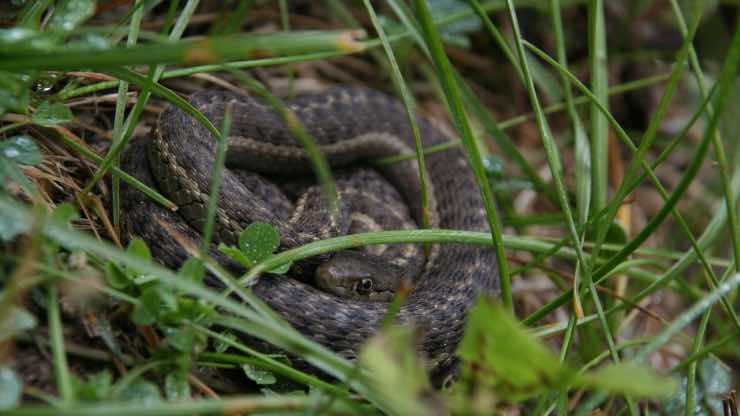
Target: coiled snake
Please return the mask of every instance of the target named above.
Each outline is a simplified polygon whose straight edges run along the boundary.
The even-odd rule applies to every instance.
[[[322,197],[299,200],[295,206],[301,213],[285,213],[286,197],[277,198],[279,187],[264,186],[262,176],[277,175],[279,182],[291,175],[300,182],[312,176],[307,156],[280,116],[262,101],[219,91],[202,91],[190,97],[189,102],[201,111],[218,127],[222,121],[226,104],[232,101],[233,119],[217,217],[217,239],[233,243],[241,229],[255,221],[271,223],[280,231],[282,247],[291,247],[349,229],[331,221],[321,209]],[[200,223],[204,218],[217,143],[204,127],[177,108],[170,107],[160,115],[156,132],[151,139],[134,142],[123,156],[122,167],[148,185],[156,186],[180,206],[177,213],[168,211],[132,188],[123,187],[124,222],[128,235],[142,237],[158,260],[171,267],[179,267],[189,255],[182,243],[184,238],[198,246]],[[405,110],[397,100],[372,90],[345,87],[332,89],[319,95],[299,96],[286,104],[312,137],[334,170],[400,154],[414,154],[413,140]],[[464,327],[466,313],[479,293],[493,293],[498,290],[495,256],[491,248],[460,244],[432,245],[429,255],[422,263],[412,291],[397,314],[400,323],[412,322],[422,327],[424,335],[421,347],[438,369],[449,368]],[[302,333],[347,357],[354,358],[360,345],[376,331],[387,309],[388,302],[333,294],[290,276],[263,275],[253,287],[254,292]],[[476,183],[463,152],[456,148],[426,155],[431,198],[429,206],[431,227],[488,232],[486,216]],[[421,216],[418,170],[415,159],[382,167],[378,174],[363,169],[349,180],[348,189],[387,189],[375,185],[378,175],[391,183],[407,206],[409,215],[419,224]],[[425,148],[449,140],[423,118],[418,119]],[[260,173],[251,176],[240,173],[237,167]],[[213,248],[211,254],[221,261],[227,261]],[[280,207],[268,205],[275,200]]]

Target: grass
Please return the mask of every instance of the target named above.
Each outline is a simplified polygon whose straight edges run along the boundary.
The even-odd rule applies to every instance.
[[[0,409],[8,414],[214,414],[227,413],[370,414],[427,414],[432,410],[458,414],[494,414],[499,411],[540,414],[693,414],[693,409],[729,415],[738,401],[730,394],[740,359],[740,321],[737,316],[740,246],[737,204],[740,180],[735,74],[740,64],[740,26],[708,2],[654,4],[649,14],[636,2],[629,11],[643,18],[625,19],[603,1],[426,1],[349,4],[333,1],[298,10],[288,2],[226,2],[212,10],[192,0],[156,6],[137,0],[108,11],[91,1],[44,0],[12,5],[0,31]],[[231,122],[230,112],[217,127],[182,97],[188,92],[210,86],[217,84],[251,91],[268,101],[307,149],[326,195],[335,193],[331,171],[310,137],[281,100],[306,89],[303,82],[333,83],[342,78],[397,94],[412,123],[417,155],[377,161],[386,164],[412,158],[422,167],[425,155],[463,147],[485,202],[491,233],[429,228],[428,218],[414,231],[386,231],[334,237],[255,259],[244,276],[234,276],[208,256]],[[390,326],[368,342],[358,361],[350,361],[292,329],[248,288],[251,279],[302,259],[361,246],[413,242],[487,245],[497,253],[503,309],[484,302],[473,310],[459,353],[463,358],[458,381],[450,389],[432,390],[410,332]],[[170,209],[176,208],[168,199],[119,169],[118,156],[166,104],[179,107],[205,126],[219,142],[202,251],[177,271],[158,265],[140,241],[120,247],[120,180]],[[447,120],[453,141],[424,149],[415,116],[430,113]],[[671,37],[673,46],[658,51],[621,41],[643,31]],[[264,354],[238,335],[260,339],[314,366],[321,374],[310,372],[286,356]],[[205,269],[229,289],[226,293],[202,283]],[[662,57],[660,65],[630,60],[641,53]],[[422,168],[422,204],[426,213],[430,189]],[[638,113],[625,111],[627,95],[641,102]],[[640,77],[621,77],[619,68],[637,66]],[[101,131],[113,139],[100,152]],[[231,379],[214,377],[202,368],[230,375]],[[455,10],[435,15],[446,3]],[[405,299],[401,293],[389,313]],[[463,38],[468,46],[451,46]],[[93,106],[74,104],[82,98]],[[490,168],[499,159],[503,169]]]

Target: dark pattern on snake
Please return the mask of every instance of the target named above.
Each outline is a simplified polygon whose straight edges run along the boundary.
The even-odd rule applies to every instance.
[[[215,151],[215,140],[203,126],[178,109],[171,107],[160,115],[157,134],[151,139],[133,143],[123,157],[123,168],[149,185],[154,185],[153,175],[160,190],[179,205],[179,215],[164,209],[129,187],[123,189],[124,222],[128,235],[143,238],[157,259],[171,267],[178,267],[189,256],[182,244],[198,246],[200,239],[197,229],[204,216]],[[226,102],[233,102],[233,121],[217,219],[217,235],[222,241],[233,242],[241,229],[255,221],[271,222],[281,232],[282,247],[291,247],[336,233],[336,224],[326,228],[326,216],[314,218],[316,236],[297,231],[280,213],[289,205],[271,209],[260,202],[274,197],[272,188],[258,188],[259,196],[249,189],[252,176],[236,173],[236,167],[265,174],[309,176],[311,169],[308,159],[280,116],[262,101],[218,91],[205,91],[192,95],[189,100],[217,126],[221,123]],[[423,331],[422,349],[438,369],[449,369],[454,360],[454,351],[462,335],[466,314],[479,294],[495,294],[498,290],[495,257],[492,248],[459,244],[435,245],[411,293],[397,315],[399,323],[416,323]],[[298,97],[287,104],[319,146],[333,169],[396,154],[414,154],[413,142],[405,110],[397,100],[375,91],[358,88],[335,88],[322,94]],[[386,312],[388,303],[356,300],[335,296],[289,276],[263,275],[253,287],[254,292],[303,334],[349,358],[355,358],[359,347],[375,332]],[[488,232],[487,220],[477,185],[462,150],[456,148],[426,156],[432,200],[430,206],[432,227]],[[380,174],[394,185],[407,204],[412,217],[419,223],[421,215],[416,161],[406,161],[380,169]],[[425,148],[448,140],[444,135],[420,116],[418,120]],[[212,248],[211,255],[230,266],[228,261]],[[147,164],[147,152],[153,162]]]

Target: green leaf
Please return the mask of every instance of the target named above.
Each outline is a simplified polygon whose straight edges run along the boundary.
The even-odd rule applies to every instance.
[[[111,392],[112,380],[111,374],[106,370],[104,370],[88,377],[87,381],[83,383],[78,381],[76,388],[78,398],[83,401],[88,402],[98,402],[107,398]]]
[[[7,366],[0,366],[0,411],[12,409],[18,405],[21,396],[23,385],[22,380],[18,376],[14,370]]]
[[[0,158],[4,158],[18,164],[34,166],[41,162],[43,157],[35,143],[31,138],[23,135],[19,135],[0,142]]]
[[[466,330],[458,351],[461,358],[465,361],[464,374],[467,378],[491,387],[509,400],[522,400],[536,395],[550,388],[560,388],[569,383],[573,372],[562,365],[551,351],[531,335],[508,313],[499,305],[482,297],[469,314]]]
[[[156,403],[161,401],[161,395],[157,386],[150,382],[141,379],[137,379],[132,382],[119,393],[117,399],[128,402],[133,402],[138,403],[144,406],[151,404]]]
[[[280,237],[278,233],[272,225],[264,223],[252,223],[240,233],[239,240],[239,247],[241,250],[252,263],[256,264],[270,257],[278,247],[280,243]]]
[[[94,14],[96,6],[95,0],[68,0],[61,1],[55,11],[49,24],[49,30],[62,31],[68,32],[71,31],[88,19]]]
[[[139,303],[137,303],[130,318],[138,325],[144,326],[153,324],[156,321],[160,314],[160,297],[156,286],[145,289],[139,299]]]
[[[145,242],[140,239],[136,238],[136,239],[131,240],[127,247],[126,252],[142,260],[149,261],[151,260],[151,256],[150,251],[148,247]]]
[[[248,364],[243,364],[242,368],[246,376],[256,383],[260,385],[270,385],[276,383],[276,379],[274,375],[270,372],[256,367]]]
[[[622,363],[620,364],[610,365],[593,372],[583,375],[578,376],[576,383],[585,386],[595,387],[607,391],[611,393],[622,394],[629,396],[648,397],[664,397],[676,392],[677,386],[676,382],[670,378],[657,376],[650,368],[632,363]]]
[[[170,401],[185,400],[190,398],[191,394],[190,384],[188,383],[186,371],[175,371],[167,374],[165,381],[165,396]]]
[[[219,252],[230,258],[238,263],[247,269],[253,267],[254,265],[250,259],[240,250],[234,247],[225,245],[224,243],[220,243],[218,247]]]
[[[59,124],[71,122],[73,118],[71,110],[63,104],[52,104],[47,101],[45,101],[39,105],[36,111],[31,118],[34,123],[43,126],[53,126]]]

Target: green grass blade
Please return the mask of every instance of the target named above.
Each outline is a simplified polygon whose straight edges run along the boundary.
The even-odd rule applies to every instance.
[[[462,136],[462,141],[477,182],[487,214],[498,261],[498,272],[501,283],[502,297],[504,304],[508,309],[513,311],[513,301],[511,293],[511,283],[508,271],[508,264],[503,245],[501,234],[501,226],[496,209],[492,192],[483,166],[479,149],[463,107],[461,94],[449,61],[445,53],[439,36],[434,27],[431,16],[425,2],[420,0],[414,2],[426,43],[432,56],[439,77],[447,98],[448,105],[458,130]]]

